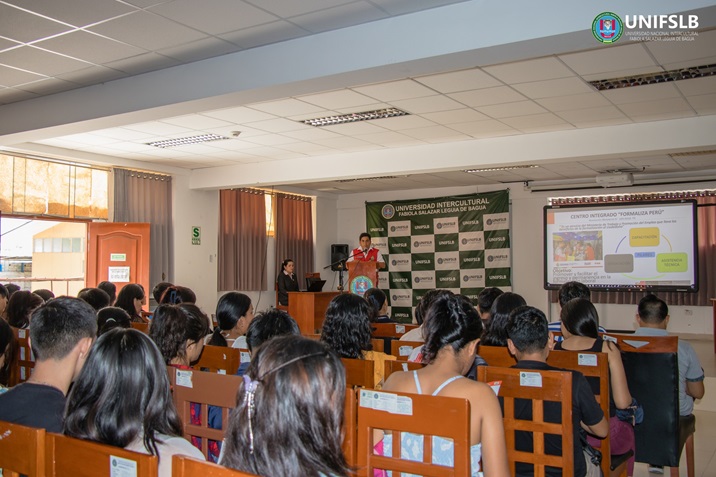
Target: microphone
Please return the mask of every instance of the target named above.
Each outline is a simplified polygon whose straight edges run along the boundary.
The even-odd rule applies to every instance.
[[[369,251],[366,249],[364,249],[362,250],[363,254],[365,254]]]

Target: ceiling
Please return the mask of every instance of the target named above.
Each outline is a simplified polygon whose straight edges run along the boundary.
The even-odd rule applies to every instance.
[[[197,177],[198,187],[289,184],[310,191],[341,193],[530,181],[580,181],[608,171],[627,170],[641,177],[710,170],[716,175],[716,134],[698,135],[696,143],[663,138],[664,145],[649,147],[649,137],[659,144],[658,122],[670,126],[676,136],[716,116],[716,76],[598,92],[589,81],[716,64],[716,6],[698,8],[701,29],[687,41],[623,41],[609,48],[588,37],[593,13],[575,12],[578,31],[563,30],[559,43],[548,37],[499,38],[488,46],[484,38],[460,51],[460,37],[450,38],[450,23],[465,13],[487,7],[479,1],[418,0],[171,0],[0,0],[0,149],[100,164],[122,165]],[[385,108],[401,108],[407,116],[316,128],[299,122],[304,119]],[[591,151],[600,133],[635,130],[645,135],[640,144],[624,143],[619,152]],[[584,140],[584,154],[552,152],[551,159],[530,160],[530,140],[546,144],[562,139],[573,143]],[[150,141],[216,133],[231,139],[164,149],[147,145]],[[504,145],[505,158],[452,161],[451,152],[474,146],[475,155],[486,146]],[[433,157],[391,169],[380,162],[401,162],[416,151],[434,151]],[[423,42],[415,28],[423,24],[444,28],[444,36]],[[234,84],[220,81],[228,65],[246,67]],[[463,169],[533,164],[533,168],[465,173]],[[326,162],[346,162],[348,167],[323,174]],[[525,142],[522,155],[507,154],[519,138]],[[393,39],[372,46],[368,33]],[[310,48],[316,56],[297,56],[292,48]],[[331,50],[331,38],[355,41]],[[280,177],[283,170],[301,169],[291,180]],[[713,153],[680,156],[672,153],[695,150]],[[373,176],[390,176],[379,180],[339,181]],[[200,182],[210,174],[220,177],[207,186]],[[361,54],[377,57],[372,65]],[[359,172],[351,166],[366,162]],[[691,1],[697,7],[709,2]],[[577,38],[573,45],[563,39]]]

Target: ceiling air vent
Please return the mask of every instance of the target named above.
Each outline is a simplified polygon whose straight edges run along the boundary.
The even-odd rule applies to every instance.
[[[608,90],[647,85],[705,77],[716,75],[716,64],[690,67],[661,72],[609,79],[589,81],[598,91]]]

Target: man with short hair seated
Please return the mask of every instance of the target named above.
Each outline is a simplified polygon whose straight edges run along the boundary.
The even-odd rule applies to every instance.
[[[546,361],[554,342],[553,335],[548,329],[548,322],[543,312],[531,306],[521,306],[511,313],[508,328],[508,349],[518,360],[514,368],[529,370],[567,371],[547,365]],[[574,477],[584,477],[587,469],[579,434],[583,430],[599,438],[606,438],[609,428],[609,424],[597,402],[593,393],[583,374],[577,371],[569,371],[573,373],[572,388],[572,415],[574,435]],[[554,455],[562,455],[562,441],[560,436],[545,434],[545,452]],[[545,402],[545,420],[551,422],[559,422],[561,411],[558,403]],[[519,431],[515,436],[517,450],[532,451],[532,435]],[[515,401],[515,418],[531,419],[531,407],[525,400],[522,407],[518,407],[519,401]],[[518,477],[534,476],[534,471],[531,464],[516,463],[516,472]],[[562,475],[561,469],[547,467],[547,477],[555,477]]]
[[[31,376],[25,383],[19,384],[0,396],[0,420],[21,425],[45,429],[50,432],[61,433],[66,398],[70,385],[79,374],[86,359],[97,333],[97,319],[94,309],[82,299],[67,297],[59,297],[45,304],[33,312],[30,322],[30,345],[36,360]]]
[[[591,292],[585,284],[577,281],[569,281],[561,285],[558,294],[558,299],[561,310],[571,299],[582,298],[591,301]],[[551,332],[561,332],[561,321],[550,322],[548,326]],[[606,333],[606,329],[599,325],[598,330],[599,333]],[[555,341],[562,341],[561,336]]]

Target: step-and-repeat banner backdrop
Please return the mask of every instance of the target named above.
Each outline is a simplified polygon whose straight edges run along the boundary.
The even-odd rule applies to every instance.
[[[474,302],[482,288],[495,286],[505,291],[511,290],[511,269],[509,197],[509,191],[426,199],[366,203],[367,231],[372,235],[372,244],[381,250],[387,267],[379,273],[379,284],[389,297],[393,319],[408,323],[412,320],[413,308],[427,291],[435,288],[446,289],[466,296]]]

